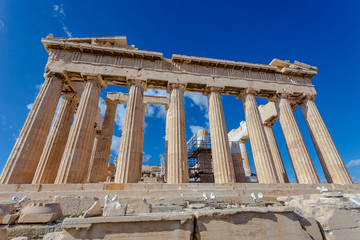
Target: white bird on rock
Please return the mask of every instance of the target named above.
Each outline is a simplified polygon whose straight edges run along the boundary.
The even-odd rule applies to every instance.
[[[113,201],[117,201],[118,199],[118,195],[115,195],[112,200]]]
[[[216,197],[214,192],[213,191],[210,195],[210,199],[215,199]]]
[[[252,197],[254,201],[258,198],[257,197],[255,193],[251,193],[251,197]]]
[[[258,197],[259,199],[263,199],[264,197],[264,195],[260,192],[259,194],[258,192]]]
[[[204,194],[202,195],[205,202],[206,201],[208,200],[208,197],[206,193],[202,193]]]
[[[18,198],[15,196],[14,195],[10,201],[10,203],[18,203]]]
[[[105,196],[105,201],[110,201],[110,196],[108,195]]]
[[[21,203],[25,202],[28,198],[29,197],[25,196],[18,202]]]

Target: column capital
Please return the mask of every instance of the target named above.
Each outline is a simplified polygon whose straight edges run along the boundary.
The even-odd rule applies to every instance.
[[[300,102],[300,104],[304,102],[305,101],[309,100],[314,101],[315,99],[315,95],[305,94],[307,95],[304,95]]]
[[[247,141],[248,143],[248,138],[242,139],[241,137],[238,141],[239,143],[246,144]]]
[[[62,92],[61,95],[62,98],[68,100],[75,100],[77,102],[79,101],[79,97],[78,99],[76,92]]]
[[[178,88],[185,92],[186,88],[186,84],[178,83],[170,83],[169,85],[168,83],[167,92],[168,93],[172,92],[170,91],[173,90],[174,88]]]
[[[217,92],[221,94],[223,89],[224,88],[220,87],[208,86],[210,87],[206,87],[205,92],[204,90],[203,95],[207,96],[212,92]]]
[[[98,74],[85,74],[87,75],[82,75],[85,80],[88,81],[93,81],[97,83],[101,88],[107,88],[107,84],[105,80],[103,79],[102,75]]]
[[[147,89],[147,85],[145,80],[137,79],[133,78],[133,79],[128,78],[127,83],[128,88],[130,89],[131,86],[134,85],[140,86],[143,90],[144,91],[148,90]]]
[[[268,96],[268,101],[271,102],[275,102],[279,100],[280,99],[289,99],[290,95],[289,93],[278,93],[274,94],[269,97]]]
[[[264,125],[264,126],[268,127],[272,127],[275,123],[275,121],[267,121],[263,123]]]
[[[107,98],[106,97],[105,102],[107,106],[110,105],[117,105],[118,103],[118,101],[115,101],[111,99]]]
[[[241,91],[236,97],[236,99],[244,99],[242,98],[246,95],[252,95],[256,96],[258,93],[260,91],[250,87],[248,88],[247,88]]]

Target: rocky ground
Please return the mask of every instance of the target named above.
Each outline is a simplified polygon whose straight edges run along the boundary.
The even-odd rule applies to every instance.
[[[204,194],[201,201],[187,201],[182,204],[150,204],[143,198],[124,201],[117,196],[106,196],[102,206],[98,198],[90,197],[54,196],[53,201],[44,203],[32,202],[28,199],[13,199],[8,203],[0,204],[0,222],[3,226],[0,230],[0,239],[112,239],[116,238],[137,239],[216,239],[220,238],[229,239],[259,239],[359,239],[360,233],[360,194],[343,194],[336,192],[323,191],[323,193],[292,196],[286,196],[278,197],[276,202],[268,203],[261,194],[253,194],[253,203],[242,204],[217,200],[215,194]]]

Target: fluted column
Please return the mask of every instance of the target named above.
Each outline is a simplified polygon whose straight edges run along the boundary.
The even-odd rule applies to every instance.
[[[139,173],[139,161],[141,165],[142,157],[142,151],[143,153],[142,144],[144,135],[143,128],[144,116],[143,95],[145,86],[145,82],[136,81],[132,81],[130,85],[129,95],[129,99],[128,99],[121,139],[119,153],[117,160],[117,168],[115,178],[115,183],[136,183],[141,180],[141,173]]]
[[[308,96],[304,100],[301,105],[302,111],[316,150],[324,171],[328,183],[347,184],[351,184],[352,180],[337,149],[329,132],[318,110],[313,97]]]
[[[230,141],[231,154],[233,162],[234,170],[235,174],[236,182],[240,183],[241,182],[246,182],[246,178],[243,166],[243,162],[241,154],[240,145],[240,144],[241,143],[232,141],[231,143]]]
[[[142,173],[142,168],[143,152],[144,136],[145,118],[145,112],[148,104],[144,103],[142,105],[141,114],[142,112],[141,119],[141,126],[140,130],[142,133],[140,136],[140,147],[141,151],[138,153],[138,157],[139,161],[137,163],[137,170],[136,172],[137,176],[137,180],[138,178],[140,182],[141,181]]]
[[[260,114],[258,108],[255,98],[254,94],[250,89],[243,95],[243,102],[247,127],[252,151],[253,159],[256,171],[257,178],[259,183],[275,183],[278,181],[276,173],[269,146],[266,137]]]
[[[92,149],[90,157],[88,171],[87,175],[87,179],[86,182],[90,182],[91,178],[93,178],[93,171],[95,163],[96,150],[98,146],[100,136],[101,132],[102,131],[98,129],[94,129],[94,135],[93,140]]]
[[[221,99],[221,95],[217,89],[210,89],[210,92],[208,94],[209,124],[210,128],[211,148],[212,153],[213,165],[214,177],[215,183],[230,183],[236,181],[234,168],[232,160],[227,132],[223,110]]]
[[[244,168],[245,176],[251,176],[252,172],[251,171],[251,167],[248,154],[246,147],[246,141],[247,143],[248,139],[240,139],[239,141],[239,145],[241,153],[243,168]]]
[[[288,178],[283,162],[278,146],[276,140],[272,127],[273,123],[265,123],[264,126],[265,133],[268,141],[273,160],[275,166],[275,170],[278,177],[279,183],[287,183],[289,182]]]
[[[86,180],[93,143],[94,131],[94,126],[96,119],[101,88],[100,84],[94,80],[88,80],[85,85],[75,117],[70,132],[61,161],[58,173],[55,182],[56,184],[75,183],[84,183]]]
[[[293,167],[298,183],[319,183],[319,179],[310,156],[302,135],[294,115],[288,99],[286,95],[282,95],[278,98],[275,98],[275,103],[279,117],[279,119],[289,153],[290,157]]]
[[[106,181],[108,169],[108,164],[111,152],[112,139],[115,121],[116,111],[118,102],[109,99],[105,99],[106,105],[107,105],[104,120],[99,138],[96,149],[95,156],[88,181],[92,183],[102,182]]]
[[[185,119],[184,98],[184,94],[185,86],[177,84],[171,84],[170,87],[170,103],[168,111],[167,119],[168,123],[168,134],[167,175],[167,183],[184,183],[189,182],[187,155],[186,134]]]
[[[0,177],[0,183],[2,184],[31,183],[41,156],[43,148],[45,144],[60,96],[62,88],[62,81],[53,75],[52,77],[46,77],[44,82],[23,127],[8,159]]]
[[[62,101],[59,108],[50,132],[48,137],[43,151],[34,177],[32,183],[35,184],[50,184],[54,183],[64,151],[67,139],[68,139],[69,133],[74,115],[75,110],[79,101],[79,97],[74,93],[67,93],[62,95]],[[81,89],[81,92],[77,93],[80,97],[83,89]]]
[[[169,107],[167,104],[165,108],[166,112],[166,119],[165,136],[165,157],[164,155],[165,161],[165,167],[164,182],[167,182],[167,172],[168,156],[168,136],[169,132],[168,134],[169,128],[168,130],[169,125],[168,121],[169,117],[168,118],[169,112]]]

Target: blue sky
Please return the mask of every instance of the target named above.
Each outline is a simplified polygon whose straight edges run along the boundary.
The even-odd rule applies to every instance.
[[[143,50],[161,51],[168,59],[173,54],[179,54],[248,62],[269,64],[273,58],[293,61],[297,60],[319,67],[319,73],[312,81],[318,93],[316,103],[350,173],[354,180],[360,181],[360,120],[358,89],[360,84],[357,72],[360,54],[360,1],[254,1],[250,0],[224,1],[58,1],[36,1],[2,0],[0,4],[0,75],[2,90],[0,97],[0,169],[4,166],[29,111],[29,104],[33,103],[43,80],[43,72],[48,56],[40,41],[44,37],[51,33],[58,37],[127,36],[128,42]],[[158,155],[164,152],[164,139],[165,127],[164,108],[149,106],[147,110],[144,149],[146,164],[154,164],[159,163]],[[185,99],[187,134],[187,140],[197,128],[208,126],[206,97],[194,94],[186,94]],[[242,102],[231,96],[222,96],[224,111],[228,131],[239,126],[239,122],[244,120]],[[324,182],[324,175],[299,107],[295,114],[320,178]],[[289,178],[295,179],[279,122],[274,129]],[[113,139],[112,159],[115,155],[121,135],[122,121],[126,106],[119,105]],[[100,102],[101,109],[107,91],[128,92],[125,88],[112,86],[102,90]],[[161,95],[165,93],[152,90],[150,94]],[[263,99],[258,99],[259,105],[267,102]]]

